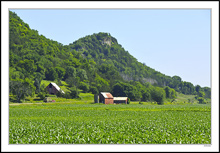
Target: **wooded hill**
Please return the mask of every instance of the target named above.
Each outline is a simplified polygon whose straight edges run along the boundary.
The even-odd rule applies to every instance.
[[[102,91],[109,91],[115,96],[127,96],[132,100],[150,101],[152,100],[160,103],[166,98],[175,99],[176,95],[176,91],[185,94],[193,94],[198,95],[198,98],[211,98],[211,89],[207,87],[193,86],[192,83],[184,81],[178,76],[171,77],[161,73],[140,62],[135,58],[118,43],[116,38],[112,37],[109,33],[99,33],[86,36],[68,45],[64,45],[56,41],[48,39],[44,35],[39,35],[37,30],[31,29],[28,24],[23,22],[16,14],[10,11],[9,14],[9,67],[10,93],[17,96],[19,101],[27,95],[42,94],[44,91],[45,86],[40,86],[42,80],[50,80],[56,82],[60,85],[61,81],[65,81],[68,85],[70,92],[65,94],[66,98],[73,98],[77,97],[79,89],[86,93],[89,92],[96,94]]]

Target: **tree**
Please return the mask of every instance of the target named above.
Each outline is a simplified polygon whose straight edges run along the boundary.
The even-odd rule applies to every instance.
[[[204,87],[203,90],[205,94],[205,98],[211,98],[211,88],[208,87]]]
[[[150,101],[151,99],[151,95],[149,90],[145,90],[142,95],[142,97],[141,101]]]
[[[40,83],[38,79],[36,77],[35,79],[34,85],[36,88],[35,94],[36,92],[36,94],[40,92]]]
[[[58,78],[58,75],[55,69],[55,68],[52,67],[48,69],[45,74],[46,75],[46,79],[49,80],[53,81]]]
[[[71,98],[79,98],[79,92],[77,88],[75,87],[71,87],[70,90],[70,94]]]
[[[205,93],[201,91],[199,91],[198,96],[204,98],[205,97]]]
[[[90,90],[89,91],[93,93],[91,94],[98,94],[99,92],[97,88],[93,86],[90,86]]]
[[[173,89],[167,86],[164,88],[166,94],[166,98],[173,99],[177,98],[176,97],[176,91]]]
[[[61,81],[62,79],[63,78],[65,73],[65,69],[60,67],[55,67],[55,70],[58,75],[58,77]]]
[[[171,89],[170,91],[171,88],[167,86],[164,88],[166,94],[166,98],[171,98]]]
[[[80,82],[79,87],[79,89],[82,89],[84,93],[88,92],[89,88],[89,85],[88,84],[84,82]]]
[[[170,89],[170,94],[171,92],[170,97],[171,99],[175,99],[177,96],[176,91],[174,89]]]
[[[118,97],[116,96],[125,97],[131,98],[129,99],[133,101],[137,100],[140,100],[142,96],[140,92],[138,91],[136,87],[128,83],[120,82],[119,82],[114,85],[112,90],[113,96]]]
[[[199,102],[199,104],[203,104],[204,102],[204,98],[202,97],[198,97],[197,99]]]
[[[124,97],[126,96],[126,95],[124,91],[122,83],[117,83],[113,86],[112,93],[114,97],[121,97],[119,96]]]
[[[96,73],[95,76],[95,83],[98,90],[98,91],[102,92],[106,91],[106,92],[110,90],[108,81],[104,79],[101,77]]]
[[[19,102],[20,104],[21,100],[22,99],[23,99],[27,96],[29,95],[32,96],[34,91],[35,91],[36,88],[34,86],[32,82],[31,84],[32,80],[31,82],[28,78],[25,78],[25,80],[19,79],[12,80],[9,82],[10,92],[14,95],[16,95],[17,102]]]
[[[81,78],[80,79],[80,81],[88,80],[88,78],[85,70],[81,69],[77,69],[77,77]]]
[[[75,68],[71,66],[67,66],[64,77],[64,81],[65,80],[70,77],[71,77],[75,78],[76,76],[76,69]]]
[[[178,76],[173,76],[172,78],[173,82],[172,80],[172,86],[171,87],[175,89],[177,91],[181,90],[180,89],[180,85],[182,81],[182,79]]]
[[[201,86],[197,85],[195,87],[195,91],[198,93],[200,93],[198,92],[202,90]]]
[[[74,86],[78,87],[78,86],[80,82],[80,78],[78,77],[69,77],[64,81],[70,86],[68,87],[73,87]]]
[[[157,102],[157,104],[163,105],[166,94],[164,90],[162,88],[158,87],[154,87],[152,91],[151,92],[152,99]]]

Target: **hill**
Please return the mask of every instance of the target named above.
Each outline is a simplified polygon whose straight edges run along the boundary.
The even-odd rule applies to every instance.
[[[171,77],[161,73],[147,66],[143,63],[138,62],[135,58],[118,43],[116,38],[112,37],[109,33],[99,33],[86,36],[68,45],[63,45],[57,41],[51,40],[42,35],[39,35],[37,30],[31,29],[28,24],[23,22],[16,14],[10,11],[9,14],[9,67],[10,93],[17,96],[18,101],[28,95],[34,95],[44,91],[41,81],[44,80],[54,81],[61,85],[63,83],[67,84],[69,93],[70,95],[79,91],[86,93],[90,92],[96,94],[101,91],[109,91],[113,93],[113,96],[128,96],[131,100],[152,101],[162,102],[166,98],[172,99],[176,97],[176,91],[185,94],[196,94],[200,97],[209,98],[211,97],[211,89],[207,87],[193,86],[192,83],[183,81],[179,76],[175,76]],[[73,98],[78,96],[74,94]]]

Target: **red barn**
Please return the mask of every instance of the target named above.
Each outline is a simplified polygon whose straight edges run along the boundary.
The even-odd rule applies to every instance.
[[[51,94],[57,94],[59,90],[60,92],[60,89],[63,94],[65,92],[61,90],[59,86],[55,83],[51,82],[46,88],[50,95]]]
[[[113,95],[112,97],[111,93],[107,92],[101,92],[99,95],[99,101],[100,103],[109,104],[113,104],[114,103],[113,99]]]

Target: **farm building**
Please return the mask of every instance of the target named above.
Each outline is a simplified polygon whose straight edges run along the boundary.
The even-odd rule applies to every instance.
[[[113,104],[113,95],[112,97],[111,93],[107,92],[100,92],[99,97],[99,103],[109,104]]]
[[[126,97],[114,97],[113,100],[114,103],[117,104],[123,104],[121,103],[127,104],[128,98]]]
[[[64,93],[64,91],[62,91],[59,86],[55,83],[51,82],[46,88],[50,95],[51,94],[55,94],[55,96],[58,92],[59,91],[61,90],[62,93]]]
[[[128,100],[128,97],[114,97],[110,94],[112,93],[106,92],[100,92],[100,94],[98,95],[94,95],[94,99],[95,103],[96,103],[100,102],[98,103],[111,104],[127,104]]]

